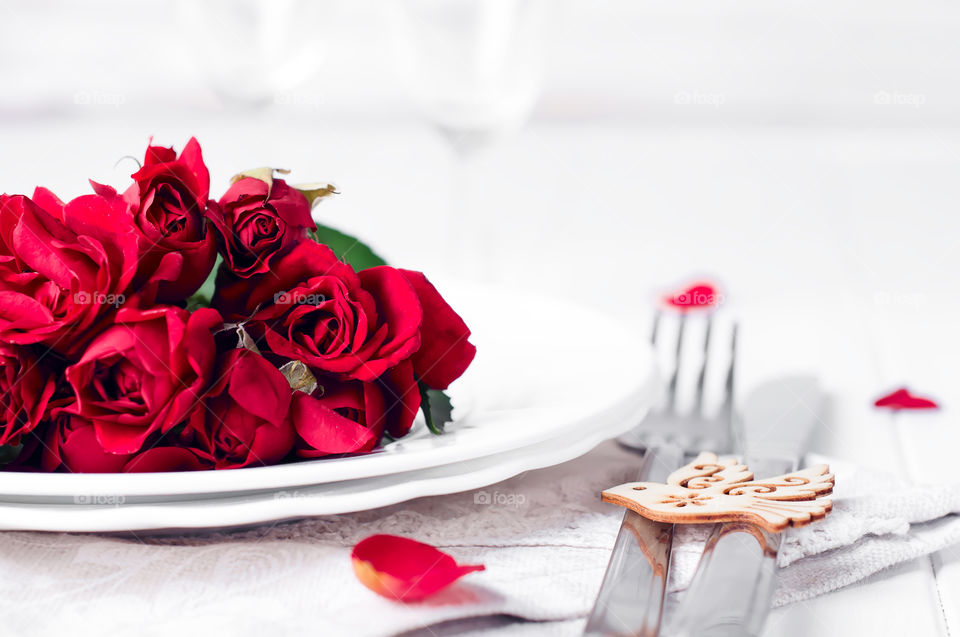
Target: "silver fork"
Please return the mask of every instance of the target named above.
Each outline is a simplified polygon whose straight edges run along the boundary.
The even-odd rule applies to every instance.
[[[722,405],[714,415],[704,413],[705,391],[708,368],[712,367],[710,343],[714,329],[713,314],[707,316],[702,361],[697,374],[693,409],[688,413],[679,412],[677,396],[683,363],[684,339],[688,318],[686,314],[679,314],[676,341],[671,349],[674,359],[662,407],[648,415],[638,427],[618,440],[630,449],[646,450],[638,481],[665,481],[668,474],[683,464],[686,452],[695,453],[702,449],[726,449],[730,444],[733,422],[733,393],[736,353],[736,323],[732,327],[729,365],[724,380]],[[657,635],[661,625],[673,537],[673,525],[651,522],[631,511],[626,511],[598,597],[585,628],[585,635]],[[661,331],[662,313],[658,311],[654,317],[651,340],[655,350],[662,340]]]

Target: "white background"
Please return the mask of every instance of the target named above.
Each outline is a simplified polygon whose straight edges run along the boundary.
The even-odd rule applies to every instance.
[[[87,177],[120,186],[136,166],[123,155],[140,155],[148,140],[179,147],[193,134],[202,143],[216,193],[237,170],[260,165],[289,166],[298,181],[333,179],[343,194],[317,209],[318,218],[368,238],[391,262],[435,273],[456,271],[446,238],[453,227],[482,256],[471,274],[479,279],[571,297],[645,330],[652,295],[696,275],[714,275],[725,285],[728,312],[743,321],[743,387],[776,372],[815,371],[833,395],[834,408],[815,438],[815,450],[888,470],[912,481],[956,480],[959,330],[957,325],[960,221],[960,6],[942,2],[761,1],[583,2],[555,3],[542,96],[527,127],[476,159],[482,215],[458,215],[456,156],[442,137],[419,118],[395,64],[390,9],[371,1],[319,3],[305,24],[323,60],[309,79],[274,93],[263,108],[245,107],[217,95],[197,60],[204,25],[185,24],[176,6],[165,2],[3,2],[0,6],[0,191],[28,193],[39,183],[68,198],[85,191]],[[960,548],[895,569],[854,588],[775,612],[768,635],[945,634],[960,632]],[[903,384],[939,399],[945,407],[937,413],[891,417],[869,407],[876,397]],[[598,347],[617,348],[587,326],[573,325],[570,338],[593,339]],[[521,320],[563,321],[563,317],[516,317]]]

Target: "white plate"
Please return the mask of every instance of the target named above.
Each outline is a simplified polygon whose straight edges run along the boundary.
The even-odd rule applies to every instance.
[[[35,504],[0,503],[0,530],[26,530],[68,532],[186,532],[201,529],[227,529],[312,516],[347,513],[387,506],[420,497],[456,493],[488,486],[523,472],[560,463],[582,455],[600,443],[633,427],[646,414],[647,406],[619,420],[608,420],[582,435],[559,438],[536,446],[517,449],[496,455],[399,474],[281,490],[188,500],[161,502],[130,502],[123,499],[85,500],[86,504]]]
[[[151,474],[46,474],[0,473],[0,504],[5,528],[81,529],[82,524],[17,524],[9,516],[14,504],[64,507],[83,517],[91,514],[90,502],[123,502],[122,509],[136,504],[200,500],[209,507],[213,499],[387,476],[395,483],[401,474],[454,465],[465,467],[464,474],[478,471],[485,461],[520,449],[510,470],[514,473],[533,467],[534,457],[554,457],[557,463],[584,452],[604,438],[616,436],[638,420],[652,401],[657,388],[653,356],[647,344],[620,325],[592,311],[562,301],[509,290],[463,286],[440,288],[471,326],[479,354],[470,369],[451,389],[457,419],[443,436],[432,436],[419,421],[411,435],[366,456],[314,460],[277,466],[224,471]],[[245,516],[239,521],[213,519],[199,524],[158,520],[141,527],[127,519],[124,529],[238,524],[315,513],[314,509],[300,511],[293,509]],[[397,484],[362,506],[337,505],[319,512],[344,512],[425,495],[404,484]],[[586,449],[583,442],[597,439]]]

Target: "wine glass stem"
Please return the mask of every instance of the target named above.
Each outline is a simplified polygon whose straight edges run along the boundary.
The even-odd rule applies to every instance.
[[[453,172],[452,204],[450,214],[448,245],[451,251],[450,260],[457,276],[465,279],[490,281],[497,278],[492,258],[495,252],[495,236],[493,230],[493,211],[486,207],[489,203],[487,195],[488,185],[484,181],[484,169],[477,152],[465,152],[461,150],[455,153]]]

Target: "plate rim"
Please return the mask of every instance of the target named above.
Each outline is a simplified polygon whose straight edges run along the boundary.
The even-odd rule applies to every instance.
[[[579,412],[571,413],[569,404],[553,407],[532,407],[541,418],[555,413],[565,424],[548,432],[538,429],[520,431],[509,438],[473,435],[468,444],[456,444],[457,429],[448,434],[448,443],[443,443],[443,437],[437,439],[439,444],[408,451],[386,451],[351,457],[317,459],[263,467],[198,472],[70,474],[66,473],[0,472],[0,500],[26,501],[32,498],[65,498],[91,496],[163,497],[175,494],[186,500],[192,496],[234,494],[372,478],[453,464],[504,453],[539,443],[554,436],[564,435],[589,425],[588,420],[607,416],[586,404],[580,406]],[[527,302],[542,303],[548,301],[550,309],[561,315],[563,309],[590,316],[594,328],[603,330],[608,340],[620,344],[619,351],[634,355],[636,377],[612,378],[607,385],[612,396],[606,399],[606,411],[615,412],[626,409],[636,402],[652,401],[658,382],[653,351],[649,344],[627,329],[625,325],[589,307],[572,303],[564,299],[493,286],[469,284],[460,286],[454,295],[492,295],[510,304],[510,295],[518,295]]]
[[[458,474],[466,463],[456,463],[385,476],[307,486],[320,490],[338,485],[366,486],[361,504],[347,504],[359,496],[355,493],[297,495],[282,497],[283,488],[253,495],[231,495],[236,502],[225,499],[193,500],[96,506],[77,504],[46,505],[23,503],[0,503],[0,530],[88,533],[152,532],[172,535],[206,532],[229,532],[264,524],[287,522],[317,516],[338,515],[386,507],[422,497],[456,494],[492,485],[527,471],[553,466],[582,456],[604,442],[625,432],[636,425],[652,407],[648,404],[637,404],[634,410],[589,434],[537,449],[535,445],[471,460],[479,466]],[[389,482],[389,478],[402,476],[408,479]],[[339,506],[330,506],[331,497],[335,503],[344,502]]]

